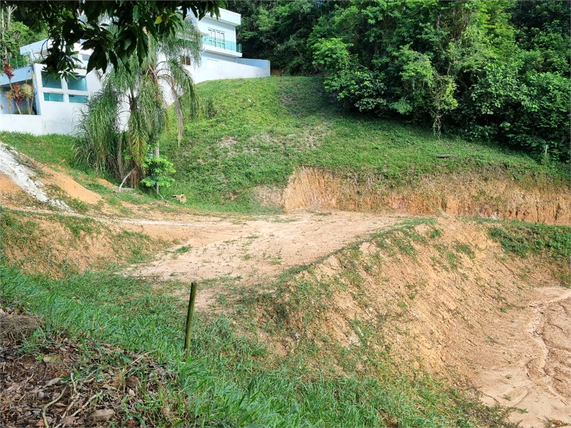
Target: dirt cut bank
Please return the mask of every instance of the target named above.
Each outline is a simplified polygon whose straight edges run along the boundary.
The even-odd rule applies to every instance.
[[[364,212],[377,212],[388,211],[401,213],[437,215],[441,212],[456,215],[567,225],[571,224],[571,195],[569,186],[547,186],[543,189],[520,185],[514,178],[482,180],[481,176],[457,175],[423,178],[413,186],[403,186],[396,189],[388,189],[375,176],[365,176],[358,179],[347,179],[331,172],[315,168],[301,168],[290,177],[289,183],[281,196],[281,203],[287,212],[298,208],[312,209],[335,209]]]

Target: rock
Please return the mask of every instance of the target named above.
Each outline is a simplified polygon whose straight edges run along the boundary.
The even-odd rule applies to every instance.
[[[112,418],[114,414],[115,413],[113,409],[101,409],[103,410],[98,410],[93,413],[92,413],[90,417],[94,423],[101,422],[105,422]]]

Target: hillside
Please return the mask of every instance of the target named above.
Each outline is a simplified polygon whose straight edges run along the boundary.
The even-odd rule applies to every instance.
[[[321,91],[318,78],[272,78],[217,82],[198,86],[204,107],[201,119],[187,123],[181,148],[166,133],[161,141],[161,151],[174,161],[178,180],[168,192],[188,195],[186,204],[136,190],[118,192],[114,180],[74,164],[71,138],[2,134],[0,139],[20,151],[2,149],[0,241],[2,247],[0,323],[10,326],[0,352],[13,376],[2,381],[2,411],[8,425],[23,418],[28,425],[93,424],[96,412],[107,411],[109,426],[450,426],[563,426],[571,423],[569,348],[567,339],[571,333],[569,190],[565,165],[540,163],[520,154],[455,138],[439,138],[412,125],[352,117],[334,108]],[[189,360],[184,360],[182,346],[190,282],[199,284]],[[7,321],[34,315],[43,319],[31,323],[36,332],[22,341]]]
[[[394,211],[427,214],[446,213],[565,224],[570,222],[568,168],[562,164],[543,165],[523,154],[482,143],[469,142],[453,136],[438,138],[430,131],[408,124],[351,115],[340,110],[324,92],[320,78],[291,77],[209,82],[198,85],[204,111],[200,120],[187,123],[181,148],[168,143],[168,135],[162,143],[164,153],[175,162],[178,181],[172,193],[186,193],[194,204],[250,212],[271,209],[319,208],[358,211]],[[437,155],[450,155],[442,159]]]

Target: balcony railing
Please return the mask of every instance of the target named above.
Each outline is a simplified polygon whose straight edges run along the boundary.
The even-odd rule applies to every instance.
[[[29,52],[28,54],[14,56],[7,59],[5,60],[15,69],[26,66],[31,65],[32,63]],[[3,65],[3,61],[2,59],[2,63]]]
[[[204,46],[205,45],[211,46],[230,51],[235,52],[241,53],[242,49],[241,45],[234,42],[227,41],[206,36],[203,39]]]

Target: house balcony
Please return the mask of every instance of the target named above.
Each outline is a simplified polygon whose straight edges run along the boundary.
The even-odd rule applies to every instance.
[[[13,69],[17,69],[23,67],[31,65],[33,61],[31,60],[30,55],[29,53],[25,53],[27,54],[18,55],[11,57],[5,60],[12,66]]]
[[[242,57],[242,49],[241,45],[234,42],[217,39],[207,36],[203,36],[203,48],[207,51],[228,55],[234,57]]]

